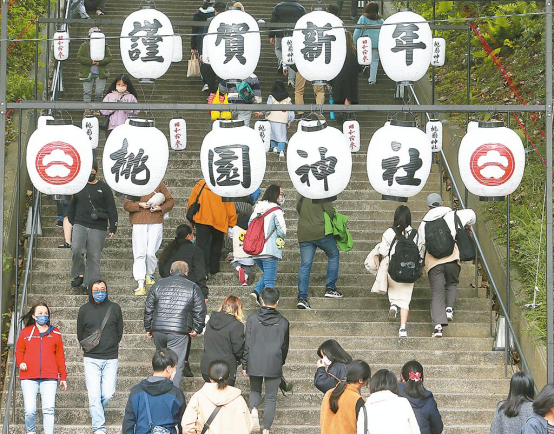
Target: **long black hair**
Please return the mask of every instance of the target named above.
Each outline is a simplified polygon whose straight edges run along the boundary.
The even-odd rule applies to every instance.
[[[352,361],[352,357],[346,352],[336,340],[332,339],[327,340],[321,344],[317,351],[318,357],[322,358],[324,353],[332,363],[342,363],[346,365]]]
[[[179,248],[184,242],[189,241],[185,238],[193,232],[191,227],[186,224],[180,224],[176,229],[176,235],[174,239],[165,247],[159,255],[159,262],[163,264],[167,262],[171,257]]]
[[[287,98],[289,95],[286,88],[284,81],[280,80],[276,80],[273,85],[272,89],[270,93],[272,95],[280,101],[283,99]]]
[[[43,301],[37,301],[31,308],[28,312],[28,313],[23,316],[22,320],[25,324],[27,326],[35,325],[35,319],[32,317],[35,313],[36,308],[40,306],[45,307],[46,307],[48,314],[49,318],[51,317],[51,313],[49,308],[47,304]]]
[[[364,10],[364,15],[365,15],[371,20],[377,20],[381,18],[382,18],[379,12],[379,4],[375,1],[370,1],[365,5]]]
[[[396,240],[403,236],[403,233],[408,226],[411,226],[411,213],[409,208],[404,205],[399,205],[395,211],[393,223],[393,229],[396,235]]]
[[[347,384],[352,384],[356,383],[360,380],[367,382],[371,375],[371,370],[368,364],[362,360],[352,360],[346,367],[347,377],[346,381],[341,381],[333,390],[330,396],[330,408],[332,412],[336,414],[339,408],[338,405],[338,401],[340,397],[345,390]]]
[[[116,90],[116,86],[118,81],[122,80],[127,87],[127,92],[128,92],[133,95],[138,99],[138,95],[136,90],[133,84],[132,83],[131,79],[128,74],[117,75],[116,77],[112,82],[109,87],[107,91],[107,94],[111,93],[112,91]]]
[[[281,188],[279,185],[273,184],[266,188],[266,189],[262,198],[263,201],[267,201],[272,202],[276,204],[278,203],[277,201],[280,195]]]
[[[403,379],[406,383],[404,389],[407,395],[413,398],[424,398],[426,395],[426,391],[423,385],[423,367],[420,363],[414,360],[408,362],[402,367],[401,374]]]
[[[510,387],[508,397],[500,406],[499,411],[504,411],[505,415],[510,418],[519,416],[521,405],[527,402],[533,402],[535,393],[534,388],[534,380],[531,375],[523,371],[519,371],[512,376],[510,383]]]
[[[371,394],[381,391],[388,390],[398,395],[398,382],[396,377],[394,373],[387,369],[381,369],[375,373],[370,382],[370,390]]]
[[[545,385],[533,403],[533,412],[543,417],[547,414],[554,405],[554,381]]]

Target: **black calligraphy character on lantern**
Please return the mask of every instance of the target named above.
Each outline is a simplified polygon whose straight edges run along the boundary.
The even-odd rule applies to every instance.
[[[217,30],[217,36],[215,45],[219,46],[222,40],[225,40],[225,57],[224,65],[230,61],[235,57],[243,66],[246,62],[246,58],[244,56],[244,38],[243,34],[249,30],[249,27],[247,23],[231,24],[221,23]]]
[[[138,185],[144,185],[148,183],[150,178],[150,171],[145,164],[149,157],[144,155],[144,151],[141,147],[136,157],[132,152],[127,155],[128,143],[127,139],[124,139],[121,149],[118,150],[110,155],[110,158],[115,162],[111,169],[111,173],[115,175],[115,181],[119,182],[120,175],[127,179],[131,178],[131,183]],[[137,179],[137,176],[144,172],[143,179]]]
[[[329,64],[331,60],[331,43],[336,40],[336,36],[332,35],[325,35],[325,31],[329,31],[333,28],[330,23],[328,23],[322,27],[318,27],[311,22],[307,22],[307,28],[301,32],[304,34],[304,40],[303,42],[304,46],[301,50],[305,60],[312,62],[321,55],[324,44],[325,46],[325,64]]]
[[[93,140],[92,135],[92,123],[88,121],[86,121],[85,126],[86,130],[86,134],[88,135],[90,141],[92,141]]]
[[[306,183],[308,187],[310,186],[309,177],[309,173],[312,172],[312,175],[318,180],[324,180],[324,190],[328,192],[328,176],[335,173],[335,167],[337,163],[337,157],[326,157],[327,148],[323,147],[318,147],[321,159],[311,165],[307,164],[301,166],[294,172],[300,176],[301,183]],[[297,150],[298,155],[303,158],[308,158],[308,153],[302,150]]]
[[[144,62],[148,62],[153,61],[162,63],[164,60],[163,56],[159,56],[158,44],[163,41],[163,37],[158,35],[158,31],[163,25],[155,18],[152,23],[146,20],[144,21],[144,25],[137,21],[133,23],[134,29],[127,35],[131,37],[131,50],[127,50],[132,61],[136,61],[139,57],[141,53],[140,49],[138,49],[138,40],[140,37],[136,35],[140,32],[144,32],[147,34],[141,40],[146,50],[146,55],[140,58]]]
[[[396,46],[390,50],[395,53],[406,50],[406,65],[409,66],[413,64],[413,51],[416,49],[425,49],[427,45],[423,42],[413,42],[417,39],[419,39],[419,35],[416,33],[420,28],[414,23],[403,24],[399,23],[396,26],[392,36],[395,40]]]
[[[383,180],[388,182],[389,187],[392,186],[394,180],[400,185],[406,185],[417,186],[421,184],[421,179],[415,178],[415,172],[421,168],[423,164],[422,158],[419,158],[420,154],[418,150],[414,148],[410,148],[408,151],[410,159],[408,163],[404,165],[398,166],[400,160],[399,156],[395,156],[387,158],[382,161],[382,168],[384,171],[382,177]],[[394,176],[401,167],[406,172],[406,176],[399,176],[395,179]]]
[[[212,185],[225,186],[232,186],[240,184],[245,188],[249,188],[251,184],[251,172],[249,152],[249,146],[245,145],[236,144],[234,145],[229,145],[216,147],[208,152],[208,164],[210,181]],[[242,177],[239,173],[239,168],[233,163],[240,158],[242,162]],[[214,170],[219,175],[215,180]],[[220,158],[214,162],[215,155]],[[240,154],[239,156],[236,151]]]

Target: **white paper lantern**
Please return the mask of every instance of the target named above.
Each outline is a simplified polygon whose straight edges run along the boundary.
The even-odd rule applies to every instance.
[[[86,133],[90,147],[91,149],[95,149],[98,147],[99,139],[99,123],[98,118],[92,115],[88,115],[83,118],[82,123],[82,130]]]
[[[293,43],[293,38],[288,36],[284,36],[286,37],[281,38],[282,58],[282,62],[286,65],[291,65],[295,64],[294,56]]]
[[[505,127],[503,122],[479,122],[479,128],[472,130],[465,135],[459,147],[458,160],[460,175],[467,189],[473,194],[479,196],[480,200],[487,201],[502,200],[505,196],[514,192],[521,182],[525,167],[525,152],[523,144],[517,133],[510,129]]]
[[[90,52],[91,60],[99,62],[103,60],[105,56],[105,37],[104,33],[100,32],[93,32],[90,36]]]
[[[415,82],[424,76],[431,62],[432,51],[432,33],[429,25],[424,18],[410,11],[403,11],[395,14],[386,19],[380,31],[378,46],[380,61],[387,76],[395,82]]]
[[[57,196],[63,196],[76,194],[84,188],[87,183],[92,167],[92,152],[86,135],[83,130],[71,124],[70,120],[47,120],[47,126],[36,130],[31,136],[28,143],[26,160],[28,173],[32,182],[36,189],[45,194]]]
[[[298,70],[305,79],[313,82],[318,85],[331,80],[337,76],[343,67],[346,57],[346,38],[342,20],[334,15],[324,11],[316,10],[303,16],[297,21],[293,35],[293,47],[294,57]]]
[[[206,64],[210,64],[209,47],[207,43],[207,40],[205,35],[202,41],[202,62]]]
[[[296,190],[305,198],[331,201],[335,199],[337,195],[345,189],[350,179],[352,168],[352,158],[348,143],[342,132],[322,122],[313,126],[302,126],[300,131],[294,134],[289,141],[287,156],[287,170]]]
[[[154,191],[162,180],[166,171],[169,156],[168,143],[165,135],[155,127],[154,121],[139,119],[131,119],[128,124],[123,124],[113,129],[106,142],[103,155],[103,174],[108,185],[120,196],[135,200]]]
[[[211,21],[208,31],[203,40],[209,54],[209,62],[217,76],[224,80],[232,80],[237,81],[246,79],[253,73],[259,61],[261,45],[258,23],[248,14],[239,10],[229,10],[215,16]]]
[[[266,165],[266,152],[259,136],[253,129],[244,126],[244,121],[219,121],[219,128],[214,129],[206,135],[203,141],[200,155],[202,172],[205,180],[212,192],[224,198],[240,198],[245,197],[257,190],[263,181]]]
[[[53,34],[53,38],[54,58],[59,61],[67,60],[69,56],[69,33],[66,31],[59,31]]]
[[[46,122],[49,120],[54,120],[54,117],[49,115],[43,115],[39,117],[37,121],[37,128],[41,128],[46,126]]]
[[[185,119],[181,118],[174,118],[169,122],[170,143],[172,150],[185,150],[187,143],[187,134],[186,123]]]
[[[217,120],[212,123],[212,130],[214,130],[220,128],[220,122],[221,121]]]
[[[469,132],[474,130],[478,128],[479,128],[479,121],[473,120],[468,123],[466,133],[470,133]]]
[[[359,122],[355,120],[348,120],[343,123],[343,133],[347,141],[349,148],[351,152],[358,152],[360,149],[360,129]]]
[[[271,130],[271,123],[266,120],[257,120],[254,125],[254,129],[259,136],[264,146],[265,151],[268,152],[270,148]]]
[[[393,200],[405,202],[409,197],[413,197],[422,190],[428,178],[431,169],[432,157],[431,147],[426,134],[416,127],[416,122],[392,120],[389,126],[385,126],[376,131],[370,141],[367,153],[367,171],[370,183],[377,192],[381,193],[384,200]]]
[[[357,41],[357,52],[358,64],[366,66],[370,65],[372,60],[372,44],[370,36],[360,36]]]
[[[431,63],[432,66],[441,67],[445,64],[445,58],[446,42],[444,38],[433,38],[432,42],[433,48]]]
[[[174,41],[172,24],[167,16],[155,9],[148,8],[139,10],[132,13],[125,19],[121,30],[120,47],[122,60],[127,71],[142,83],[149,83],[165,74],[171,64],[174,54],[173,47]]]
[[[322,124],[326,124],[326,122],[324,119],[320,120],[311,120],[301,119],[298,123],[297,129],[297,133],[302,131],[302,127],[311,127],[316,126]]]
[[[182,37],[176,34],[173,38],[173,53],[172,62],[174,63],[181,62],[183,58]]]
[[[443,126],[439,119],[432,119],[427,122],[426,127],[426,133],[431,145],[431,149],[434,154],[442,150],[443,142]]]

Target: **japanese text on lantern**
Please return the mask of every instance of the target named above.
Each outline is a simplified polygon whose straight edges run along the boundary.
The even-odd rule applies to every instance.
[[[265,142],[266,130],[266,129],[265,125],[261,124],[258,127],[258,132],[263,142]]]
[[[427,45],[423,42],[415,42],[419,37],[418,33],[419,27],[413,23],[404,24],[398,23],[396,26],[392,36],[395,40],[396,45],[390,50],[395,53],[402,51],[406,51],[406,65],[408,66],[412,65],[414,57],[414,49],[425,49]]]
[[[438,147],[438,126],[433,125],[430,129],[431,131],[431,145],[432,150],[436,150]]]
[[[88,120],[85,124],[86,133],[89,139],[89,141],[92,141],[93,139],[92,135],[93,135],[92,127],[92,123],[89,121]]]
[[[328,192],[328,176],[335,173],[335,167],[337,163],[337,158],[333,156],[326,156],[328,149],[324,147],[320,147],[318,148],[321,159],[312,164],[306,164],[299,167],[295,172],[299,176],[302,183],[306,183],[308,187],[310,186],[309,177],[310,171],[317,181],[324,180],[324,190]],[[297,150],[298,155],[303,158],[308,158],[308,153],[302,150]]]
[[[307,22],[307,28],[301,32],[304,34],[303,48],[301,50],[305,60],[312,62],[319,57],[324,49],[325,55],[325,64],[329,64],[331,61],[331,43],[336,40],[336,36],[332,35],[327,35],[324,33],[332,29],[330,22],[321,27],[314,25],[313,22]]]
[[[172,131],[174,139],[175,139],[175,147],[179,147],[182,146],[181,138],[182,136],[182,132],[181,123],[179,122],[175,122],[173,131]]]
[[[216,147],[208,151],[208,167],[210,180],[211,184],[223,187],[228,186],[233,186],[241,184],[245,188],[249,188],[251,184],[250,149],[248,145],[235,144]]]
[[[433,44],[434,46],[433,54],[433,58],[435,61],[437,63],[440,57],[440,50],[441,52],[440,42],[435,40]]]
[[[415,178],[415,172],[421,168],[423,164],[423,160],[419,158],[420,154],[416,148],[409,148],[408,152],[410,160],[407,164],[399,166],[400,158],[397,156],[390,157],[382,160],[382,168],[384,171],[382,177],[383,181],[388,181],[389,188],[395,180],[399,185],[406,185],[417,186],[421,184],[421,179]],[[395,152],[399,150],[402,144],[393,141],[391,144],[393,149]],[[404,169],[406,176],[395,176],[399,169]]]
[[[288,64],[292,64],[294,63],[293,44],[292,39],[288,39],[286,43],[287,45],[287,53],[286,51],[287,58],[287,62]]]
[[[351,124],[349,126],[348,132],[348,136],[350,148],[351,150],[355,148],[356,144],[356,134],[355,125]]]
[[[64,35],[60,35],[58,38],[58,43],[57,41],[58,48],[57,53],[59,58],[61,59],[64,55],[64,47],[63,49],[64,44],[63,39],[64,39]]]
[[[369,52],[369,47],[367,38],[362,41],[362,48],[363,62],[365,63],[369,60],[368,56]]]
[[[152,23],[144,19],[144,25],[137,21],[133,23],[134,29],[127,35],[131,37],[131,49],[127,51],[132,62],[140,58],[144,62],[149,62],[151,61],[163,63],[164,59],[163,56],[158,56],[158,44],[163,41],[163,37],[158,34],[162,24],[155,18]],[[147,54],[141,58],[141,50],[137,47],[139,46],[138,41],[140,38]],[[142,33],[145,35],[142,38],[137,34]]]
[[[144,185],[148,183],[150,179],[150,171],[145,163],[149,159],[148,155],[144,155],[144,149],[140,148],[136,156],[130,151],[127,155],[128,143],[127,139],[123,139],[122,147],[114,153],[110,154],[110,157],[114,162],[110,172],[115,175],[115,182],[119,182],[120,175],[126,179],[130,178],[132,184],[139,185]]]
[[[217,30],[217,38],[215,44],[218,47],[223,39],[225,42],[225,58],[224,65],[230,61],[235,57],[243,66],[246,62],[246,58],[244,56],[244,38],[243,34],[247,32],[251,28],[245,23],[233,24],[221,23]]]

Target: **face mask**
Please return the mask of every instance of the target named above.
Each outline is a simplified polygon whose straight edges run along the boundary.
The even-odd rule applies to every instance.
[[[171,374],[170,379],[172,382],[176,374],[176,370],[177,369],[173,370],[173,371]]]
[[[285,198],[284,196],[280,196],[278,199],[278,203],[282,208],[285,202]]]
[[[332,361],[327,358],[329,357],[325,356],[322,359],[323,363],[327,366],[330,366],[332,363]]]
[[[195,243],[196,239],[196,237],[194,236],[191,241],[193,243]]]
[[[116,86],[116,90],[120,93],[126,92],[127,88],[126,86]]]
[[[91,182],[95,180],[96,176],[96,174],[91,173],[89,176],[88,182]]]
[[[101,303],[105,300],[107,296],[107,292],[105,291],[101,291],[97,292],[94,292],[93,294],[93,298],[96,302]]]
[[[49,316],[47,315],[40,315],[36,316],[36,323],[41,326],[45,325],[49,323]]]

